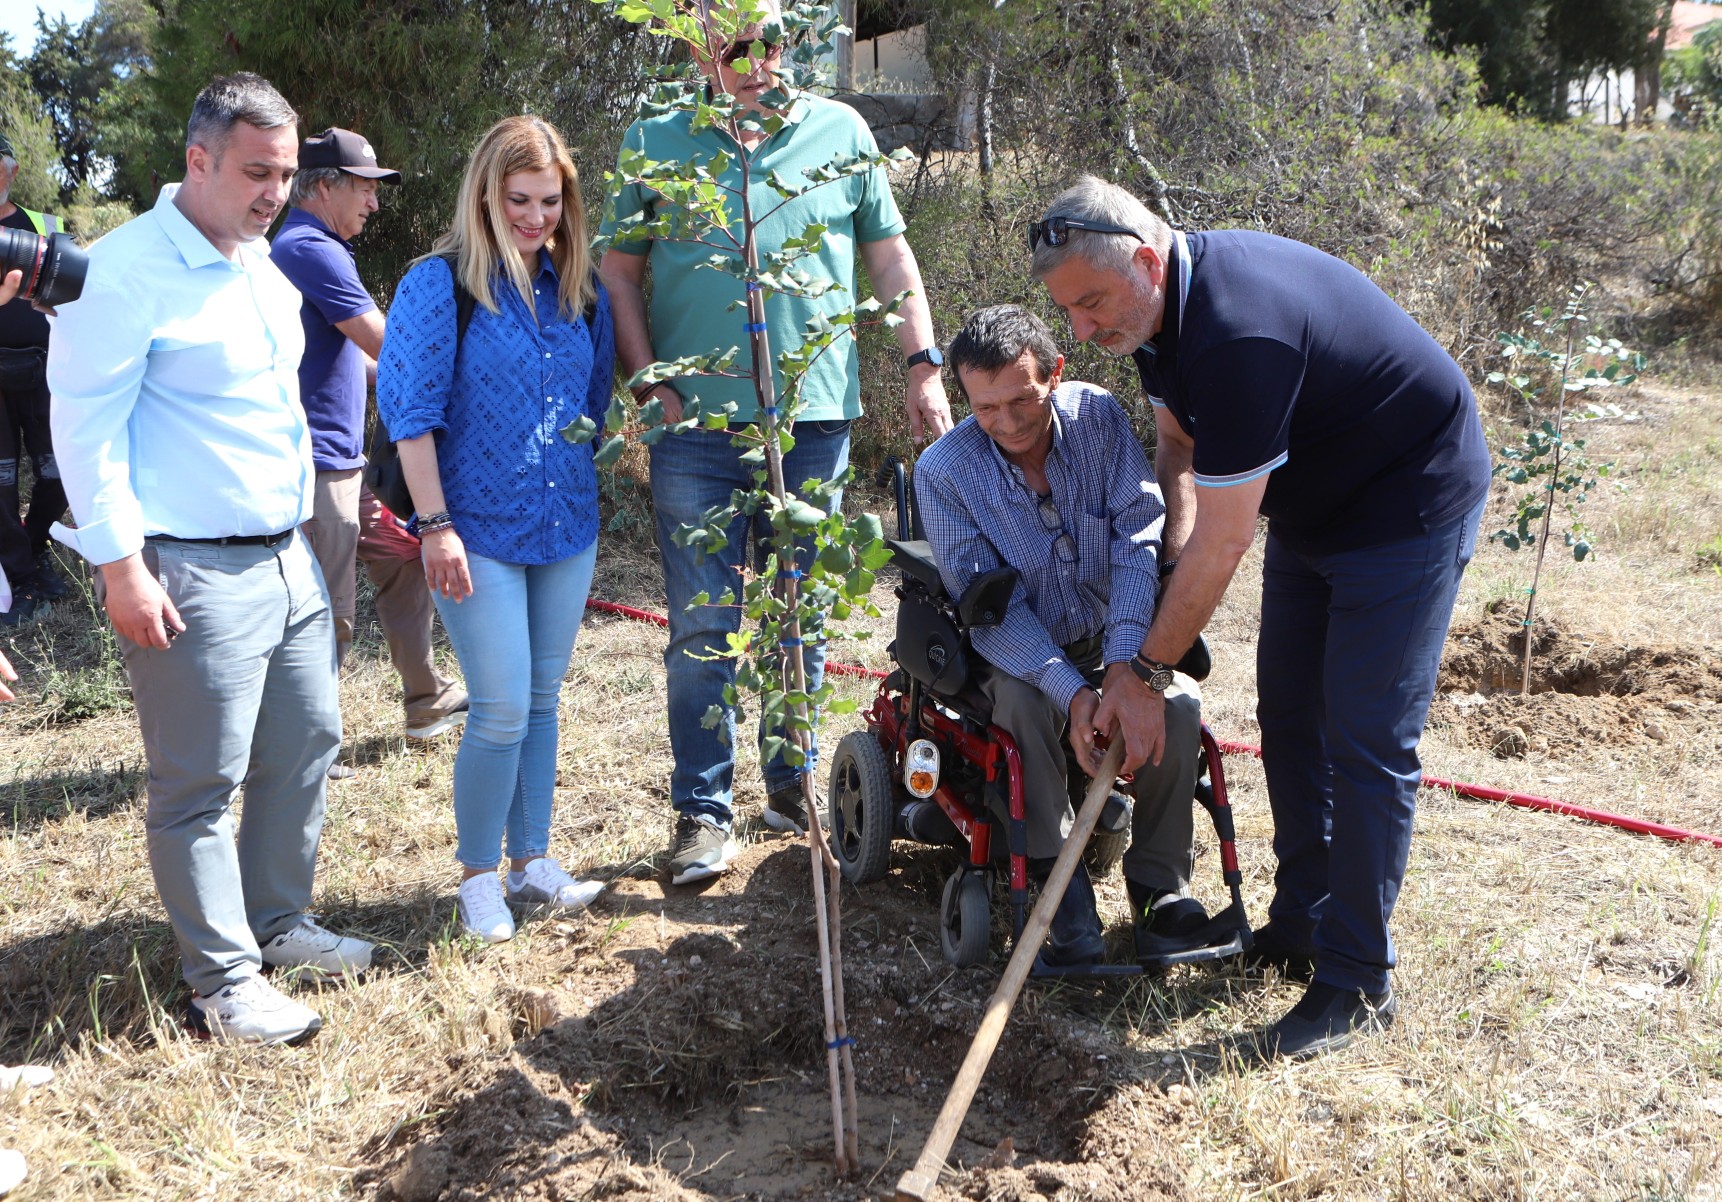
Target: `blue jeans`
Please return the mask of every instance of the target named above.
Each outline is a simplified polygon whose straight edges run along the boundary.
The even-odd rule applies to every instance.
[[[728,544],[714,556],[675,545],[673,535],[680,526],[698,523],[706,510],[729,503],[733,490],[753,488],[753,467],[740,461],[747,448],[732,446],[730,433],[697,429],[663,439],[651,448],[651,483],[656,519],[656,537],[664,569],[671,637],[665,653],[670,733],[674,762],[671,784],[671,802],[680,814],[707,818],[727,828],[731,824],[736,726],[734,708],[724,706],[723,692],[735,680],[735,660],[716,656],[727,647],[727,637],[740,630],[741,612],[737,606],[703,605],[689,611],[690,599],[705,591],[714,601],[727,590],[742,594],[741,570],[752,534],[756,568],[763,560],[771,530],[765,516],[738,515],[727,527]],[[793,490],[812,477],[827,481],[848,467],[849,421],[803,421],[795,426],[796,445],[785,458],[784,479]],[[824,660],[824,643],[805,630],[804,664],[809,692],[820,686]],[[763,766],[767,791],[795,782],[797,772],[779,756]],[[703,724],[711,706],[723,707],[723,720],[713,729]],[[828,513],[840,503],[840,495],[832,497]],[[805,567],[805,547],[797,559]]]
[[[1317,980],[1343,989],[1382,993],[1397,956],[1387,929],[1406,869],[1421,767],[1417,753],[1460,580],[1473,553],[1481,503],[1467,517],[1415,538],[1360,550],[1324,555],[1297,553],[1269,532],[1266,545],[1258,658],[1258,714],[1278,865],[1269,917],[1290,941],[1315,948]]]
[[[497,867],[505,829],[509,857],[520,859],[544,855],[548,848],[557,753],[559,695],[583,614],[596,559],[596,542],[583,552],[554,564],[526,566],[509,564],[468,552],[473,593],[458,603],[434,593],[436,604],[465,678],[470,710],[454,768],[454,804],[457,828],[457,860],[468,869],[487,870]]]

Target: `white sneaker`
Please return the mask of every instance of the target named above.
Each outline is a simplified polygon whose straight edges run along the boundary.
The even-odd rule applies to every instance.
[[[321,1028],[321,1019],[315,1012],[280,993],[259,976],[249,976],[225,986],[209,997],[194,994],[190,1003],[189,1022],[194,1033],[224,1042],[249,1042],[296,1045],[308,1039]]]
[[[24,1180],[27,1174],[27,1167],[23,1155],[14,1149],[0,1150],[0,1197],[8,1194]]]
[[[528,862],[522,872],[524,879],[518,890],[511,885],[507,890],[508,902],[517,905],[544,905],[566,910],[584,909],[604,891],[605,883],[595,880],[578,880],[563,870],[555,858],[541,857]]]
[[[8,1091],[21,1088],[30,1088],[46,1086],[54,1081],[54,1071],[46,1066],[32,1065],[0,1066],[0,1090]]]
[[[498,943],[510,940],[515,935],[515,924],[505,899],[501,881],[495,873],[485,872],[463,881],[458,890],[457,907],[462,925],[466,932],[488,943]]]
[[[261,958],[266,965],[277,968],[307,968],[331,976],[362,973],[370,968],[374,944],[356,938],[340,936],[321,927],[307,915],[292,929],[278,936],[260,948]]]

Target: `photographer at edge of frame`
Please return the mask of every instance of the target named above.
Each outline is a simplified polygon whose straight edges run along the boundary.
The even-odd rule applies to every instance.
[[[0,1066],[0,1091],[45,1085],[53,1079],[52,1070],[42,1066],[26,1065],[22,1066]],[[9,1148],[0,1150],[0,1197],[7,1195],[26,1178],[27,1166],[21,1153]],[[15,269],[0,279],[0,306],[5,306],[17,298],[22,284],[22,272]],[[4,654],[0,651],[0,704],[16,700],[16,696],[5,682],[18,680],[17,675]],[[0,616],[10,612],[14,599],[4,568],[0,566]]]
[[[32,619],[41,603],[65,598],[70,589],[54,568],[48,530],[66,509],[66,499],[52,451],[50,432],[50,395],[44,372],[50,335],[48,318],[12,287],[0,307],[0,564],[14,588],[12,609],[0,613],[0,628],[20,626]],[[0,229],[16,229],[42,237],[64,228],[57,217],[25,208],[11,200],[10,193],[19,171],[14,145],[0,131]],[[28,453],[35,478],[30,509],[26,518],[20,494],[22,461]]]

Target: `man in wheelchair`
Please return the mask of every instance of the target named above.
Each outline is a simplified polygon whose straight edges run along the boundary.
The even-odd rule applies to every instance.
[[[1192,680],[1135,660],[1153,616],[1163,570],[1158,554],[1165,507],[1145,454],[1126,414],[1111,394],[1091,384],[1061,381],[1063,360],[1045,323],[1017,305],[1000,305],[974,312],[951,344],[946,358],[972,414],[929,447],[917,462],[914,480],[919,513],[946,592],[960,598],[974,577],[1005,565],[1019,578],[1000,624],[970,630],[971,646],[985,662],[975,666],[974,680],[992,708],[992,723],[1011,734],[1021,754],[1030,877],[1044,880],[1072,825],[1065,738],[1077,763],[1092,773],[1102,759],[1096,736],[1122,737],[1122,731],[1096,731],[1092,721],[1108,677],[1132,670],[1166,695],[1164,742],[1134,776],[1131,844],[1122,859],[1140,957],[1146,961],[1202,943],[1209,916],[1188,891],[1192,865],[1192,799],[1198,773],[1200,706]],[[1093,886],[1086,866],[1078,865],[1040,957],[1044,966],[1059,969],[1099,963],[1105,953]]]

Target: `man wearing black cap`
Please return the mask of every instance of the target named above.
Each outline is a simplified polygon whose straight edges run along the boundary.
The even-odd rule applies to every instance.
[[[351,242],[378,207],[378,185],[400,183],[399,172],[379,166],[372,146],[359,134],[333,127],[303,141],[288,203],[292,206],[271,246],[271,260],[305,297],[300,311],[307,347],[299,368],[302,401],[311,430],[316,480],[313,516],[303,528],[322,567],[330,593],[339,654],[344,657],[354,635],[356,559],[364,559],[376,590],[377,613],[404,687],[408,738],[428,738],[458,725],[467,715],[465,691],[437,671],[432,654],[431,625],[434,609],[423,575],[418,544],[362,485],[363,447],[367,391],[383,341],[385,319],[359,278]],[[352,769],[336,764],[330,771],[336,779],[352,775]]]
[[[66,497],[52,453],[50,433],[50,396],[44,375],[50,331],[48,320],[28,299],[19,298],[0,306],[0,568],[13,583],[15,594],[12,610],[0,614],[0,626],[16,625],[31,618],[41,603],[65,596],[69,588],[54,570],[48,549],[50,526],[66,511]],[[31,211],[12,202],[10,192],[19,168],[12,143],[0,132],[0,228],[24,230],[39,236],[55,232],[60,227],[56,216]],[[30,456],[35,480],[28,517],[24,516],[20,495],[21,464],[26,451]]]

